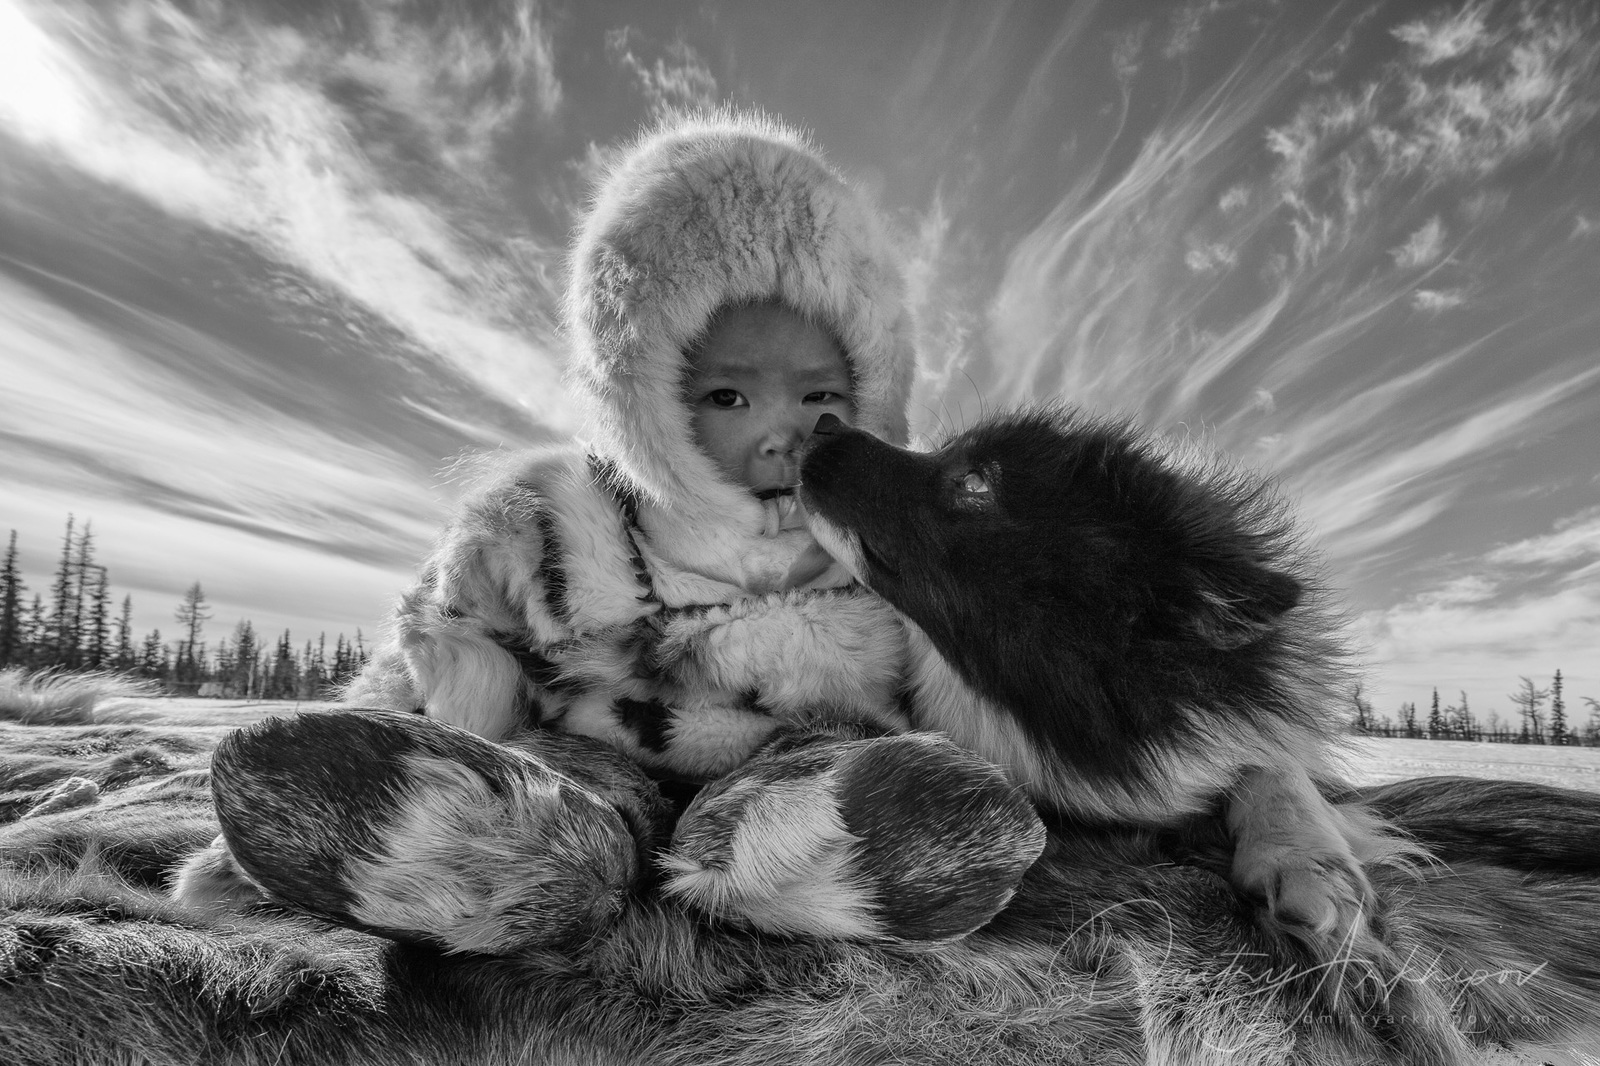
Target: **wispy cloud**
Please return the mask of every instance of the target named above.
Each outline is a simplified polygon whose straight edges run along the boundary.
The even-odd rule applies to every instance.
[[[1558,522],[1551,532],[1494,548],[1484,556],[1486,562],[1497,565],[1547,567],[1579,563],[1600,562],[1600,506],[1567,517]]]
[[[0,0],[0,20],[25,34],[30,66],[7,77],[35,79],[0,105],[0,131],[18,136],[101,181],[129,190],[179,217],[240,238],[328,290],[322,299],[355,300],[412,340],[418,351],[526,408],[530,421],[564,429],[575,423],[555,381],[560,357],[547,285],[557,253],[518,228],[474,170],[521,113],[552,114],[562,102],[547,36],[530,4],[485,9],[470,22],[450,8],[412,18],[377,3],[345,22],[343,35],[313,16],[301,27],[239,8],[184,7],[156,2],[125,3],[102,9],[65,5],[38,11]]]
[[[1466,303],[1466,294],[1459,289],[1447,290],[1418,289],[1412,296],[1412,306],[1419,311],[1436,313],[1461,307]]]
[[[1416,62],[1425,67],[1483,49],[1492,43],[1494,39],[1487,27],[1489,4],[1467,4],[1459,11],[1435,15],[1432,19],[1409,23],[1394,29],[1393,35],[1413,48]]]
[[[285,417],[274,407],[239,394],[220,407],[213,392],[128,350],[124,341],[0,278],[0,355],[8,369],[8,403],[0,420],[8,457],[7,480],[33,489],[70,490],[81,498],[122,500],[166,515],[242,530],[269,541],[298,544],[335,556],[403,570],[418,554],[438,516],[417,470],[386,449],[372,447],[335,429]],[[239,358],[220,341],[196,336],[212,361]]]
[[[1304,498],[1308,520],[1348,565],[1378,553],[1443,510],[1445,506],[1472,484],[1463,467],[1475,458],[1499,452],[1510,437],[1541,421],[1553,431],[1552,412],[1561,402],[1600,378],[1600,366],[1567,377],[1526,387],[1489,403],[1467,417],[1449,417],[1418,431],[1400,425],[1357,446],[1348,445],[1298,474],[1297,483],[1318,486]]]
[[[1159,425],[1209,425],[1224,448],[1248,452],[1258,443],[1304,498],[1317,526],[1343,558],[1381,551],[1435,518],[1465,489],[1463,464],[1504,445],[1531,424],[1543,424],[1590,380],[1574,353],[1549,366],[1536,384],[1509,389],[1466,417],[1429,399],[1443,374],[1492,364],[1506,321],[1463,320],[1475,334],[1422,332],[1473,309],[1473,291],[1486,275],[1537,291],[1489,235],[1504,215],[1507,193],[1483,182],[1536,152],[1554,153],[1600,109],[1600,34],[1572,8],[1511,11],[1478,7],[1457,17],[1409,22],[1392,31],[1408,46],[1402,60],[1317,81],[1299,77],[1322,47],[1309,37],[1248,54],[1218,87],[1155,126],[1123,169],[1073,181],[1048,218],[1016,244],[994,300],[991,333],[1000,399],[1059,394],[1095,406],[1132,411]],[[1264,393],[1275,398],[1270,406],[1237,399]],[[1393,402],[1414,406],[1398,421]]]
[[[1518,674],[1532,674],[1546,680],[1558,668],[1566,675],[1569,702],[1576,695],[1600,695],[1600,670],[1595,662],[1593,636],[1600,623],[1600,508],[1565,518],[1550,531],[1496,547],[1476,557],[1452,561],[1459,575],[1418,591],[1387,608],[1365,612],[1358,622],[1374,666],[1393,680],[1380,683],[1379,691],[1398,699],[1416,699],[1429,683],[1473,689],[1480,706],[1504,705]],[[1504,664],[1509,662],[1524,664],[1508,673]]]
[[[719,86],[713,71],[692,46],[682,39],[675,39],[663,45],[655,44],[631,27],[625,26],[608,32],[605,41],[607,54],[613,63],[633,77],[652,114],[658,118],[671,113],[710,108],[720,102]]]
[[[1435,214],[1428,222],[1411,234],[1404,244],[1390,251],[1398,268],[1412,269],[1433,264],[1443,253],[1445,230],[1440,218]]]

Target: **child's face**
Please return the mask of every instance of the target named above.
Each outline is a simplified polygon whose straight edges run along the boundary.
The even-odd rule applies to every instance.
[[[832,413],[849,424],[852,413],[850,372],[841,351],[826,332],[789,309],[770,303],[742,307],[725,312],[691,359],[687,390],[696,442],[728,478],[757,492],[794,486],[798,482],[799,448],[823,413]]]

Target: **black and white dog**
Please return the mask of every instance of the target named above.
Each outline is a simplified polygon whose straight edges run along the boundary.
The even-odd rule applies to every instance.
[[[1287,512],[1266,481],[1120,425],[1052,408],[994,418],[926,454],[898,449],[825,417],[809,450],[802,489],[818,540],[913,623],[912,709],[917,727],[941,731],[1003,769],[1043,808],[1090,823],[1171,828],[1194,816],[1220,810],[1233,836],[1232,880],[1281,927],[1344,952],[1363,949],[1373,900],[1363,864],[1404,857],[1409,849],[1356,806],[1336,807],[1322,795],[1338,778],[1330,764],[1348,683],[1345,654]]]

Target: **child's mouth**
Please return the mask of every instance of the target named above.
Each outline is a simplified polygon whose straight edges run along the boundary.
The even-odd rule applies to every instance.
[[[781,532],[806,527],[805,511],[796,494],[796,486],[791,485],[759,490],[752,494],[762,502],[765,519],[762,535],[766,537],[775,537]]]

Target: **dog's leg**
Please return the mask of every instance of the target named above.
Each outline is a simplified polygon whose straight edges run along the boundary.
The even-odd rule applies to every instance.
[[[711,915],[770,932],[914,943],[953,940],[987,923],[1010,899],[1023,875],[1043,849],[1045,830],[1029,802],[993,767],[935,734],[843,739],[822,735],[785,739],[702,791],[682,816],[662,865],[667,874],[666,891]]]
[[[1374,1018],[1400,1011],[1414,999],[1412,986],[1402,977],[1402,963],[1383,940],[1377,898],[1362,863],[1391,861],[1410,850],[1400,839],[1386,832],[1381,820],[1355,809],[1342,811],[1330,805],[1301,767],[1247,768],[1229,797],[1226,820],[1235,844],[1230,878],[1241,894],[1260,903],[1267,928],[1297,944],[1306,956],[1300,975],[1314,997],[1348,1015]]]
[[[625,760],[597,744],[540,732],[501,746],[416,715],[325,713],[263,721],[232,734],[219,746],[213,762],[213,790],[228,850],[268,897],[333,921],[459,952],[505,953],[528,946],[562,946],[592,933],[616,916],[637,878],[641,850],[652,842],[663,804],[653,784]]]
[[[1244,894],[1263,903],[1272,919],[1284,928],[1326,939],[1344,939],[1372,913],[1376,899],[1358,858],[1345,835],[1337,812],[1322,796],[1304,771],[1297,767],[1257,768],[1244,771],[1229,798],[1226,820],[1235,842],[1231,879]]]

